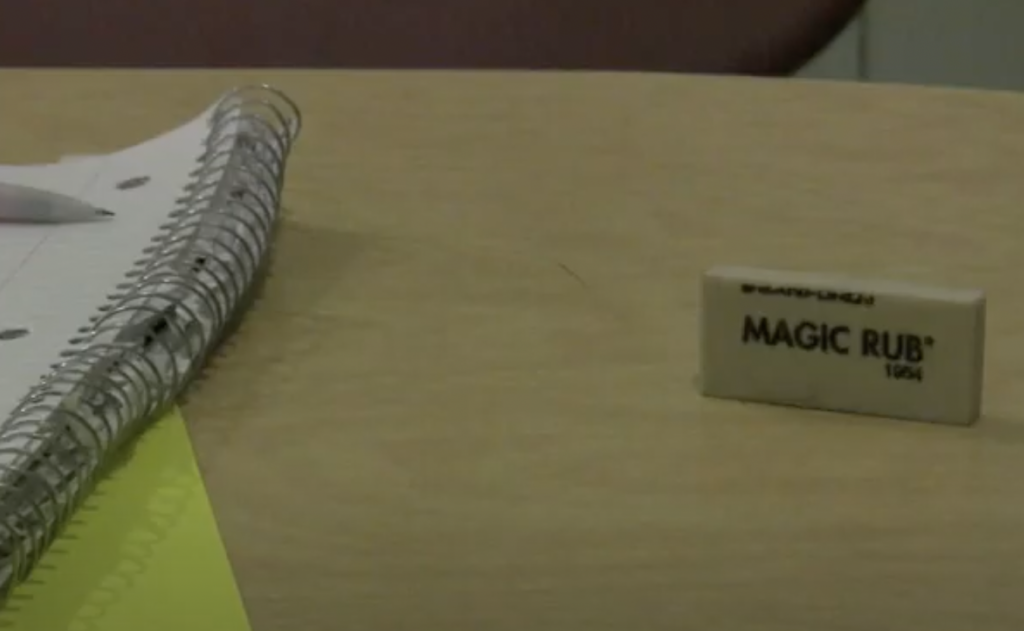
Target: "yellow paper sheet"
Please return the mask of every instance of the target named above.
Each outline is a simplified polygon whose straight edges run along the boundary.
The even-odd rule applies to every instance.
[[[26,583],[19,586],[0,614],[0,628],[21,631],[250,631],[249,626],[181,416],[174,411],[152,427],[130,448],[116,468],[100,483]]]

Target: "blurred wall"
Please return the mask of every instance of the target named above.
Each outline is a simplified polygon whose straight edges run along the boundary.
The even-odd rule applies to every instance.
[[[800,77],[877,81],[1001,89],[1024,90],[1024,0],[869,0],[863,15],[823,52],[801,71]]]

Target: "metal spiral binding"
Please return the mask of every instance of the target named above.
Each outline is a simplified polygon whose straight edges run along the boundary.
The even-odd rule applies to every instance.
[[[0,433],[0,454],[18,459],[19,466],[0,467],[0,601],[25,579],[88,492],[116,449],[168,406],[172,404],[239,317],[264,266],[279,212],[287,158],[302,125],[299,107],[281,92],[268,86],[246,86],[225,94],[209,114],[209,133],[188,187],[142,257],[61,356],[59,361],[18,404]]]

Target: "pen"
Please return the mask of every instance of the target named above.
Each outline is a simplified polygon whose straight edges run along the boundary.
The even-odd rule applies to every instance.
[[[71,223],[98,220],[114,216],[113,212],[95,207],[79,199],[63,194],[27,186],[0,182],[0,223],[26,223],[35,224],[58,223]]]

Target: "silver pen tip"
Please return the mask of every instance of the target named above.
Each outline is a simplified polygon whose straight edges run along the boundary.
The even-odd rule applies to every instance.
[[[96,209],[96,215],[102,217],[111,217],[116,216],[114,212],[104,209]]]

